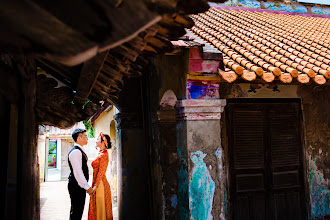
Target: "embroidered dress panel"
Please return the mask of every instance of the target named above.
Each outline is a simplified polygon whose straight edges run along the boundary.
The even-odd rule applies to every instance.
[[[112,220],[113,218],[112,208],[111,193],[110,186],[108,181],[106,177],[106,172],[109,161],[108,150],[103,150],[105,151],[101,151],[97,158],[92,162],[93,172],[93,181],[92,186],[98,186],[95,194],[90,197],[90,200],[88,218],[90,220]],[[101,206],[105,207],[103,214],[99,214],[100,209],[102,210]],[[99,202],[103,200],[106,205],[99,205]],[[103,196],[99,195],[103,193]]]

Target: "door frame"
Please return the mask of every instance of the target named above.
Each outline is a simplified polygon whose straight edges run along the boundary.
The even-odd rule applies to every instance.
[[[310,219],[311,213],[310,196],[310,190],[307,178],[308,174],[308,162],[306,156],[306,148],[305,129],[303,116],[302,112],[303,106],[300,98],[231,98],[226,100],[227,102],[224,113],[224,129],[221,130],[224,131],[224,138],[226,138],[224,149],[227,151],[225,155],[228,159],[226,163],[228,167],[227,168],[227,192],[228,197],[227,201],[228,218],[232,220],[233,214],[231,195],[231,175],[233,163],[232,159],[233,157],[233,151],[230,150],[233,144],[229,141],[233,138],[230,129],[232,125],[230,119],[230,114],[228,114],[228,104],[232,103],[243,104],[250,104],[254,103],[258,104],[262,104],[290,103],[297,103],[299,107],[298,110],[298,125],[300,128],[300,139],[301,147],[299,153],[302,161],[302,172],[303,176],[302,178],[303,182],[302,185],[304,188],[304,192],[303,194],[305,202],[304,203],[304,212],[306,215],[306,219]]]

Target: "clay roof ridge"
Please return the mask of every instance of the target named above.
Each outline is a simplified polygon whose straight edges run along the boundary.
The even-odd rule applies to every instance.
[[[317,43],[312,40],[308,37],[307,37],[303,34],[299,34],[298,35],[297,30],[299,31],[300,30],[296,28],[298,27],[291,28],[287,26],[283,25],[283,21],[281,24],[274,24],[273,27],[275,29],[279,32],[280,35],[284,33],[283,32],[287,35],[291,35],[290,36],[295,38],[298,36],[299,39],[293,39],[299,42],[295,42],[298,43],[302,45],[300,46],[304,46],[305,44],[306,43],[311,44],[316,47],[315,49],[311,48],[314,50],[322,48],[324,49],[321,52],[325,52],[327,51],[330,55],[330,51],[328,51],[324,48],[322,47],[328,47],[329,50],[330,46],[328,43],[327,43],[317,40]],[[257,17],[257,19],[262,20],[266,19],[268,18]],[[304,43],[304,44],[301,44],[301,43],[302,40]],[[273,32],[276,30],[270,30]],[[290,32],[291,30],[291,34]],[[304,33],[306,33],[305,31]],[[318,52],[320,53],[320,51]],[[303,36],[305,37],[302,37]]]
[[[298,74],[298,72],[292,68],[290,68],[282,63],[278,60],[271,57],[252,46],[246,43],[244,44],[242,40],[238,40],[234,35],[226,33],[227,36],[229,36],[233,39],[234,39],[248,50],[250,50],[256,55],[262,59],[255,58],[257,57],[253,55],[248,58],[255,59],[256,59],[255,63],[260,66],[268,70],[272,71],[275,75],[279,75],[280,73],[279,69],[263,61],[264,60],[268,61],[267,62],[271,61],[273,65],[274,64],[278,64],[276,65],[280,67],[285,71],[289,71],[295,78]],[[254,46],[258,47],[259,49],[264,45],[256,44],[255,45],[256,42],[250,38],[249,38],[245,36],[245,41],[247,41],[247,39],[252,40]],[[231,29],[236,27],[232,27],[228,29],[235,34],[240,37],[240,35],[236,33]],[[222,27],[227,28],[218,23],[218,27]],[[228,26],[230,26],[229,23]]]
[[[296,56],[288,55],[288,53],[280,48],[277,48],[277,52],[278,51],[289,58],[291,58],[296,62],[297,62],[302,65],[319,73],[325,75],[325,77],[329,78],[330,76],[330,66],[327,65],[317,61],[306,55],[302,56],[301,57],[301,58],[297,58]],[[292,42],[289,42],[289,45],[295,47],[293,48],[300,47],[299,51],[300,50],[302,50],[302,54],[303,54],[303,50],[307,51],[307,50],[299,46],[298,46]],[[291,51],[290,52],[297,54],[296,55],[300,54],[299,52],[294,50],[294,49],[287,46],[288,47],[284,49]],[[283,43],[282,43],[277,40],[273,41],[273,43],[274,43],[281,46],[281,47],[285,47]],[[308,75],[313,75],[312,71],[305,68],[304,72],[310,74]],[[255,33],[260,36],[265,38],[265,35],[261,33]],[[321,66],[319,67],[318,67],[310,63],[309,64],[309,60],[315,64]],[[271,36],[277,39],[281,39],[275,35]],[[261,28],[254,27],[252,27],[260,31],[263,31],[259,29]],[[261,41],[260,39],[256,38],[255,37],[256,40]],[[301,60],[301,59],[302,58],[306,61]],[[283,42],[284,38],[280,40],[282,40]],[[244,28],[246,27],[241,27]],[[271,31],[273,30],[268,30]],[[275,48],[276,50],[276,45]],[[298,67],[301,68],[303,67]]]
[[[225,54],[223,58],[224,62],[225,65],[229,67],[233,70],[238,74],[240,75],[242,74],[244,69],[235,61],[230,59],[227,55],[228,50],[230,50],[230,49],[219,42],[215,45],[220,51],[221,51]],[[198,28],[194,26],[191,30],[192,31],[198,35],[202,37],[206,35],[207,33]],[[226,52],[224,52],[225,50]],[[226,50],[227,48],[227,51]]]
[[[276,26],[276,23],[272,22],[268,22],[270,20],[269,17],[265,19],[267,19],[268,26],[269,25]],[[281,22],[279,27],[286,31],[287,31],[287,28],[283,29],[285,28],[282,27],[285,23]],[[265,14],[261,14],[260,12],[258,19],[259,17],[259,20],[257,20],[260,24],[260,19],[262,20],[260,17],[260,16],[264,16],[265,18]],[[294,30],[297,31],[297,28],[295,23],[294,26]],[[237,13],[237,11],[232,11],[229,13],[234,14],[232,13]],[[255,14],[251,14],[251,16],[258,16]],[[242,12],[241,14],[247,14],[246,12]],[[272,18],[271,20],[273,20]],[[287,23],[289,22],[285,22]]]
[[[191,16],[195,22],[195,26],[191,29],[200,36],[208,41],[224,53],[224,64],[233,70],[219,71],[219,74],[229,82],[235,80],[237,77],[233,75],[233,72],[246,80],[254,80],[258,74],[265,82],[270,82],[274,80],[276,75],[283,83],[288,83],[292,81],[292,76],[285,72],[290,72],[301,83],[308,83],[310,76],[317,84],[324,84],[326,81],[325,76],[330,73],[328,70],[330,66],[320,61],[328,61],[322,55],[326,56],[328,51],[320,45],[316,44],[312,44],[312,49],[322,54],[316,54],[300,45],[306,45],[307,43],[293,37],[286,35],[282,30],[277,27],[276,22],[272,24],[261,17],[257,22],[250,18],[247,18],[244,13],[236,13],[233,17],[233,12],[226,10],[218,12],[212,9],[207,12],[199,15]],[[276,28],[280,32],[278,33],[274,30],[268,34],[270,27]],[[249,76],[250,71],[255,71]],[[251,21],[252,25],[246,23]],[[316,71],[319,75],[314,75]],[[275,73],[274,69],[278,70]],[[237,69],[241,71],[235,71]]]
[[[303,53],[307,54],[308,56],[310,54],[314,57],[312,58],[317,58],[319,56],[317,55],[312,55],[314,54],[310,52],[308,55],[308,52],[309,50],[303,47],[300,47],[305,45],[307,44],[303,42],[298,39],[293,38],[289,36],[283,35],[285,37],[284,41],[286,39],[292,40],[291,42],[289,41],[284,42],[288,44],[294,48],[295,48]],[[320,48],[324,50],[320,50],[315,52],[317,52],[324,56],[328,56],[329,55],[325,54],[325,51],[329,53],[330,51],[325,48]],[[320,58],[317,60],[322,61],[323,61],[328,64],[330,61],[330,60],[329,60],[325,58]],[[329,70],[329,66],[325,65],[319,67]],[[307,61],[310,59],[312,59],[309,57],[302,57]],[[301,46],[297,45],[299,43]],[[311,50],[314,51],[316,50],[314,49]],[[316,65],[320,65],[318,64],[316,63]],[[292,42],[293,40],[295,42]],[[270,31],[272,30],[267,30]],[[314,45],[316,44],[311,44]],[[319,48],[321,47],[320,45]],[[282,34],[278,34],[280,35]],[[283,42],[283,38],[282,40]]]
[[[242,56],[236,53],[237,52],[223,50],[226,54],[235,60],[243,66],[248,69],[252,71],[258,72],[259,75],[263,73],[263,69],[252,63],[245,58],[244,55]],[[238,52],[240,52],[242,49],[243,48],[239,46],[233,42],[229,40],[223,35],[221,36],[224,38],[223,42],[227,44],[230,47]],[[208,40],[213,43],[213,41],[217,41],[216,39],[209,34],[204,34],[204,37]],[[204,31],[209,32],[208,28],[201,25],[201,27]]]
[[[217,23],[217,27],[221,27],[223,30],[228,30],[233,33],[231,34],[227,31],[225,32],[227,33],[226,36],[228,36],[233,40],[235,41],[247,50],[247,51],[245,51],[243,55],[247,57],[253,62],[261,67],[266,71],[270,71],[274,73],[275,75],[279,75],[280,73],[280,69],[271,65],[264,61],[264,58],[261,58],[260,55],[262,53],[261,51],[245,42],[246,40],[239,35],[243,35],[234,30],[235,28],[236,27],[232,27],[229,23],[228,27],[227,27],[219,23],[218,25]],[[248,51],[251,51],[252,52],[250,55]],[[256,54],[258,50],[259,54]],[[252,49],[255,49],[253,52]],[[212,20],[211,17],[210,20]],[[239,36],[237,37],[234,36]],[[241,39],[238,38],[240,37]]]

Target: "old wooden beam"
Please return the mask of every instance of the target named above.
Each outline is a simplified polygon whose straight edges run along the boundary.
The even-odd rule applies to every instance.
[[[80,75],[78,83],[76,89],[76,93],[74,99],[76,101],[81,104],[85,103],[93,87],[102,68],[105,60],[108,55],[109,51],[105,51],[105,52],[99,54],[93,58],[85,62]]]
[[[18,178],[17,185],[18,192],[17,193],[17,208],[19,208],[17,215],[17,219],[40,219],[39,179],[39,175],[37,163],[37,133],[38,129],[35,111],[36,99],[36,76],[37,68],[34,60],[21,56],[16,59],[16,62],[20,76],[21,94],[19,106],[18,128],[18,135],[17,137],[18,141],[17,174]]]
[[[114,69],[107,65],[104,65],[102,69],[102,73],[105,75],[106,75],[111,78],[115,81],[121,83],[123,86],[122,77],[122,73]]]
[[[52,75],[54,77],[66,85],[72,88],[76,88],[77,82],[77,80],[81,71],[81,66],[69,67],[50,60],[39,58],[37,58],[37,65],[48,74]]]
[[[0,63],[0,72],[3,79],[6,79],[4,80],[0,80],[0,93],[11,103],[18,103],[20,94],[19,87],[19,78],[17,73],[7,65],[1,62]]]

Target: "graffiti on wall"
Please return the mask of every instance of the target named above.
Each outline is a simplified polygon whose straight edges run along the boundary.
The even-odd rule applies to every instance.
[[[204,80],[206,81],[194,80],[187,80],[186,91],[186,99],[218,99],[219,97],[219,85],[218,81],[212,81]]]
[[[273,0],[275,1],[264,1],[264,5],[265,9],[272,10],[276,10],[289,12],[302,13],[308,13],[308,9],[306,5],[300,4],[299,5],[299,1],[291,0],[282,0],[282,2],[280,2],[280,0],[277,1]],[[211,3],[210,4],[211,7],[215,7],[219,5],[226,6],[238,6],[242,7],[260,9],[261,5],[260,1],[256,0],[229,0],[221,4]],[[315,14],[326,15],[330,15],[330,10],[329,3],[327,5],[327,2],[320,0],[321,1],[321,5],[310,6],[311,10],[311,13]],[[300,1],[304,4],[306,2]]]
[[[271,10],[278,10],[290,12],[303,13],[307,13],[308,10],[307,7],[306,7],[302,5],[288,4],[276,2],[265,2],[264,4],[266,9]]]
[[[259,1],[251,0],[237,0],[236,2],[237,6],[240,6],[252,8],[260,8],[261,6],[260,2]]]
[[[328,180],[325,180],[322,171],[319,170],[316,164],[316,159],[314,158],[309,160],[309,176],[310,194],[311,208],[311,212],[312,218],[320,218],[326,216],[330,216],[330,191],[327,184]]]
[[[326,15],[330,15],[330,8],[320,7],[311,7],[311,12],[315,14]]]
[[[190,193],[189,202],[191,214],[191,219],[196,220],[202,219],[209,220],[213,219],[211,212],[212,210],[212,206],[215,187],[215,184],[211,177],[210,173],[206,165],[203,160],[206,155],[200,151],[195,152],[191,153],[190,157],[194,165],[192,171],[192,175],[189,186],[189,195]]]

